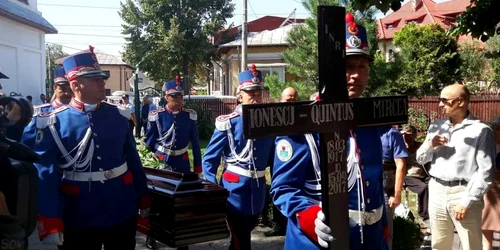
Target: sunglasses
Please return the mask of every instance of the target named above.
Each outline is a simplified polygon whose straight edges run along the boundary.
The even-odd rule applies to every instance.
[[[451,103],[456,100],[460,99],[462,97],[448,98],[444,98],[440,97],[438,98],[439,102],[447,103]]]

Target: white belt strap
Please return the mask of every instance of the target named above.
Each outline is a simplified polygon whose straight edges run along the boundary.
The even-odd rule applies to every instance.
[[[188,148],[188,146],[179,150],[172,150],[158,144],[156,144],[155,147],[155,149],[168,155],[173,156],[178,156],[183,154],[187,152]]]
[[[265,171],[261,171],[247,170],[237,166],[233,165],[227,165],[225,169],[236,174],[247,177],[252,178],[261,178],[265,176]]]
[[[349,217],[351,218],[359,224],[360,222],[362,226],[363,225],[371,225],[379,221],[382,217],[383,212],[383,208],[384,204],[378,208],[370,211],[365,212],[361,212],[356,210],[349,210]]]
[[[124,163],[118,167],[109,170],[97,172],[84,172],[64,171],[63,174],[63,178],[69,180],[76,181],[80,181],[84,182],[89,181],[103,181],[115,178],[120,176],[127,172],[128,168],[126,162]]]

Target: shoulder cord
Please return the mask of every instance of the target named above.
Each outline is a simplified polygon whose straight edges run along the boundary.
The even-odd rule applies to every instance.
[[[312,134],[305,134],[305,137],[309,147],[309,149],[311,153],[311,158],[313,166],[315,171],[317,183],[319,185],[321,185],[320,180],[321,182],[321,176],[320,161],[318,148],[317,148],[315,140]]]
[[[176,133],[174,124],[173,122],[171,126],[169,129],[166,133],[162,135],[161,130],[161,125],[159,122],[159,120],[156,121],[158,132],[159,130],[159,135],[161,135],[161,137],[157,139],[157,142],[159,142],[159,144],[169,151],[172,149],[172,146],[175,140]],[[170,154],[166,154],[165,158],[164,159],[164,163],[166,163],[168,161]],[[170,140],[167,142],[166,143],[167,138],[171,135],[172,135]]]
[[[234,138],[231,129],[228,129],[227,132],[229,144],[230,151],[233,157],[225,160],[228,163],[237,163],[246,164],[253,163],[252,157],[253,153],[253,140],[248,139],[244,148],[240,153],[241,154],[237,154],[236,151],[234,143]]]
[[[356,182],[358,198],[358,214],[359,212],[358,222],[360,229],[361,244],[363,244],[364,240],[363,225],[362,221],[361,221],[366,210],[365,199],[365,192],[363,184],[363,178],[361,170],[359,166],[361,165],[361,158],[360,151],[357,144],[355,137],[352,130],[350,130],[350,154],[348,158],[348,166],[352,167],[347,171],[355,172],[356,176]],[[354,167],[354,169],[351,168]]]

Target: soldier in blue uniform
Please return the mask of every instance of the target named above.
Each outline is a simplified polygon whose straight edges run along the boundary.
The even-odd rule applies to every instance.
[[[214,133],[206,149],[202,164],[204,177],[210,182],[219,183],[216,179],[222,156],[224,160],[224,168],[220,184],[229,191],[227,220],[231,231],[231,243],[229,249],[251,249],[251,231],[255,226],[258,217],[264,207],[266,191],[265,169],[268,165],[269,159],[272,159],[274,148],[274,138],[264,138],[252,140],[243,138],[243,125],[241,109],[237,109],[236,111],[228,115],[219,116],[216,120]],[[238,98],[243,105],[262,102],[262,75],[253,64],[251,70],[241,72],[238,76],[239,83],[238,92]]]
[[[42,160],[35,165],[39,173],[38,213],[37,224],[40,240],[45,243],[58,245],[65,250],[91,250],[110,249],[135,250],[136,223],[138,214],[145,216],[147,210],[150,206],[145,174],[135,145],[135,141],[128,126],[129,110],[103,102],[105,98],[105,75],[101,70],[91,46],[89,51],[67,57],[63,62],[64,69],[74,95],[69,105],[58,108],[50,112],[39,114],[25,130],[27,138],[31,137],[30,133],[36,133],[34,151],[40,155]]]
[[[69,104],[73,95],[67,79],[66,80],[65,72],[63,67],[59,67],[54,70],[54,85],[53,83],[54,96],[52,102],[36,106],[34,108],[33,116],[35,117],[39,115],[40,113],[49,112],[53,110]],[[23,143],[32,149],[35,143],[36,131],[36,126],[31,126],[32,131],[26,133],[25,131],[23,138]]]
[[[190,166],[188,151],[189,143],[191,143],[194,165],[194,172],[200,175],[202,170],[201,163],[201,151],[197,126],[197,114],[195,110],[183,108],[183,90],[180,84],[180,78],[178,75],[175,80],[169,81],[165,83],[162,89],[166,94],[165,99],[167,103],[165,107],[150,112],[148,116],[148,124],[146,136],[146,144],[151,151],[154,152],[164,165],[164,170],[186,173],[192,172]],[[147,240],[147,246],[154,249],[156,244],[155,241],[148,237]],[[188,247],[177,248],[180,249],[188,249]]]
[[[150,112],[148,118],[148,131],[146,135],[146,144],[151,151],[155,153],[164,164],[164,169],[182,173],[187,173],[192,172],[190,166],[188,151],[189,143],[191,143],[193,155],[194,167],[194,172],[200,174],[202,170],[201,165],[201,152],[198,132],[197,127],[197,114],[195,110],[183,108],[183,90],[180,84],[180,78],[178,75],[175,80],[169,81],[164,84],[163,89],[166,95],[167,105],[163,108]]]
[[[45,104],[34,106],[34,116],[44,112],[48,112],[65,105],[69,104],[73,95],[68,81],[65,76],[66,73],[63,67],[59,67],[54,70],[54,82],[53,86],[54,96],[51,102]]]
[[[285,245],[285,250],[296,249],[320,249],[320,246],[328,248],[328,243],[334,240],[335,235],[330,235],[331,229],[324,223],[325,217],[321,207],[321,175],[319,153],[319,134],[311,134],[292,136],[283,136],[276,138],[276,155],[274,163],[273,180],[271,187],[271,192],[275,205],[279,207],[283,214],[288,217],[288,221]],[[366,249],[381,250],[387,249],[386,234],[386,221],[383,184],[382,152],[381,141],[376,127],[354,129],[346,139],[346,151],[348,155],[348,202],[350,222],[350,250]],[[348,93],[350,98],[358,98],[367,86],[370,58],[365,28],[355,23],[352,14],[348,13],[346,17],[346,77]]]

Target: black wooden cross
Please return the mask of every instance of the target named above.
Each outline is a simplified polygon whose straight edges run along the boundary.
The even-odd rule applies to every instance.
[[[345,27],[345,7],[318,6],[318,45],[319,67],[319,86],[321,101],[243,105],[244,134],[246,138],[251,139],[269,136],[288,135],[295,135],[320,132],[321,183],[322,187],[322,207],[329,225],[336,240],[330,244],[330,249],[343,250],[349,250],[349,226],[347,182],[347,164],[346,141],[349,131],[354,128],[371,126],[408,123],[408,100],[406,96],[349,99],[346,86],[345,47],[346,40]]]

